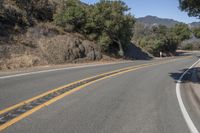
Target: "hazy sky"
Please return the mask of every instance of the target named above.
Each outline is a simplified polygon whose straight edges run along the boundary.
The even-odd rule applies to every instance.
[[[124,1],[131,9],[131,13],[136,17],[142,17],[147,15],[151,15],[156,16],[163,18],[170,18],[183,22],[187,23],[194,22],[199,22],[200,20],[193,17],[188,17],[187,13],[185,12],[181,12],[178,8],[178,4],[179,6],[178,0],[124,0]],[[90,4],[100,1],[98,0],[80,0],[86,3]]]

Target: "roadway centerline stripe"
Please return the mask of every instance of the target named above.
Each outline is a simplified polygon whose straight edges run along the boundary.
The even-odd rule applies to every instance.
[[[35,100],[39,98],[54,92],[63,88],[65,88],[74,84],[79,83],[77,82],[82,82],[82,81],[90,79],[95,77],[98,76],[104,75],[109,73],[114,72],[121,70],[128,69],[135,67],[139,67],[144,66],[151,64],[155,64],[153,63],[146,63],[148,64],[144,64],[128,67],[124,68],[115,70],[113,71],[107,72],[97,75],[83,79],[73,82],[63,86],[57,88],[50,91],[44,93],[40,95],[36,96],[32,98],[21,102],[17,104],[2,110],[0,110],[0,115],[11,110],[20,106],[26,104]]]
[[[23,101],[18,104],[12,106],[2,110],[0,110],[0,115],[13,109],[25,104],[37,99],[43,96],[47,95],[63,88],[65,88],[71,85],[75,84],[79,82],[81,82],[88,79],[96,77],[97,76],[93,76],[88,78],[87,78],[73,82],[63,86],[57,88],[42,94],[27,100]],[[101,74],[98,76],[102,75],[110,73],[110,72],[106,72],[106,73]],[[134,66],[137,67],[143,66],[141,65],[137,65],[139,66]],[[121,69],[117,69],[119,70],[123,70],[125,68]],[[118,71],[116,70],[112,71],[111,72],[113,72]],[[133,68],[131,67],[127,67],[127,69],[129,68]],[[147,65],[148,64],[143,64],[143,65]]]
[[[169,63],[170,62],[178,60],[176,59],[170,59],[172,60],[154,62],[152,63],[148,63],[130,67],[127,67],[109,72],[108,72],[91,77],[81,80],[71,83],[61,87],[55,89],[35,97],[5,109],[1,111],[0,112],[0,131],[8,127],[22,119],[30,115],[38,110],[55,102],[60,99],[89,85],[98,81],[111,77],[132,71],[140,69],[147,67],[153,66],[161,64]],[[185,58],[189,58],[187,57],[182,57]]]
[[[181,109],[182,114],[184,118],[191,133],[199,133],[199,132],[196,127],[188,113],[186,108],[183,102],[181,95],[181,90],[180,92],[182,80],[184,78],[185,74],[187,74],[191,68],[193,68],[196,64],[200,62],[200,59],[196,62],[184,72],[178,80],[176,84],[176,93],[180,109]]]

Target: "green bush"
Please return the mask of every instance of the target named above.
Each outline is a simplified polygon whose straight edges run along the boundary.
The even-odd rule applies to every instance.
[[[189,39],[190,39],[191,35],[191,32],[187,24],[182,23],[180,24],[176,24],[173,28],[172,26],[171,31],[175,37],[176,36],[180,41],[183,41]]]
[[[195,28],[193,29],[193,33],[196,38],[200,38],[200,27]]]
[[[55,9],[55,5],[52,3],[48,1],[50,0],[11,0],[14,1],[17,7],[25,12],[25,17],[27,18],[29,25],[33,25],[35,21],[52,21],[53,19],[53,14]]]
[[[54,15],[54,21],[57,25],[68,29],[68,27],[72,27],[74,28],[69,30],[71,30],[80,31],[85,23],[85,18],[86,20],[85,14],[84,5],[81,4],[79,0],[68,0],[64,2],[61,10],[59,10],[57,14]]]
[[[190,41],[186,41],[182,43],[181,44],[179,47],[180,49],[187,50],[200,50],[200,40],[188,40]]]
[[[63,3],[63,7],[58,11],[56,15],[54,15],[54,22],[59,26],[64,27],[62,28],[67,28],[67,25],[70,25],[74,27],[73,31],[75,31],[83,34],[90,39],[94,39],[97,43],[101,47],[103,52],[105,52],[109,51],[109,48],[114,48],[114,47],[119,50],[119,54],[123,56],[123,51],[129,43],[131,39],[133,32],[132,34],[132,29],[134,25],[134,19],[130,14],[126,14],[129,9],[127,5],[122,1],[112,1],[102,0],[99,2],[93,5],[86,5],[82,3],[78,0],[68,0]]]
[[[109,43],[110,45],[112,41],[106,33],[103,33],[103,34],[99,36],[98,40],[98,44],[99,44],[102,51],[106,51],[109,52],[107,51],[109,48]]]
[[[133,38],[137,43],[139,45],[144,49],[155,56],[159,56],[160,51],[164,52],[165,53],[174,53],[176,50],[179,43],[179,41],[172,31],[172,30],[168,28],[165,26],[161,25],[149,27],[147,27],[142,24],[137,24],[134,26],[139,26],[134,28],[134,34]]]

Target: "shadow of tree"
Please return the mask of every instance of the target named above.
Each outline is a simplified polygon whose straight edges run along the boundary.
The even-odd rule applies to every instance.
[[[181,81],[183,83],[191,82],[200,84],[200,67],[193,67],[195,68],[191,68],[184,76]],[[169,76],[173,78],[175,81],[176,82],[178,82],[183,73],[189,69],[181,69],[183,70],[179,70],[179,72],[173,73],[169,73]]]
[[[152,56],[148,54],[148,53],[144,51],[139,47],[132,43],[129,45],[128,44],[125,54],[125,58],[129,59],[138,60],[148,60],[152,59]]]
[[[176,54],[176,56],[188,56],[192,55],[192,53],[181,51],[177,51]]]

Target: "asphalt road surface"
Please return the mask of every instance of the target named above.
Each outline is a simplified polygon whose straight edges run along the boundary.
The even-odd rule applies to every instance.
[[[183,72],[183,70],[189,67],[198,60],[198,56],[194,55],[190,58],[177,58],[169,62],[139,69],[111,77],[105,79],[94,83],[59,100],[54,103],[39,110],[10,126],[1,132],[4,133],[191,133],[182,114],[176,95],[176,80],[180,77]],[[4,109],[20,102],[38,95],[45,92],[66,84],[85,78],[118,69],[141,64],[158,61],[159,60],[152,60],[150,61],[136,61],[125,63],[101,66],[95,66],[43,73],[3,79],[0,79],[0,110]],[[191,104],[186,96],[182,95],[183,100],[188,112],[191,116],[197,129],[200,131],[200,125],[198,122],[200,118],[194,111],[189,112],[191,107],[187,104]],[[162,59],[166,61],[170,59]]]

